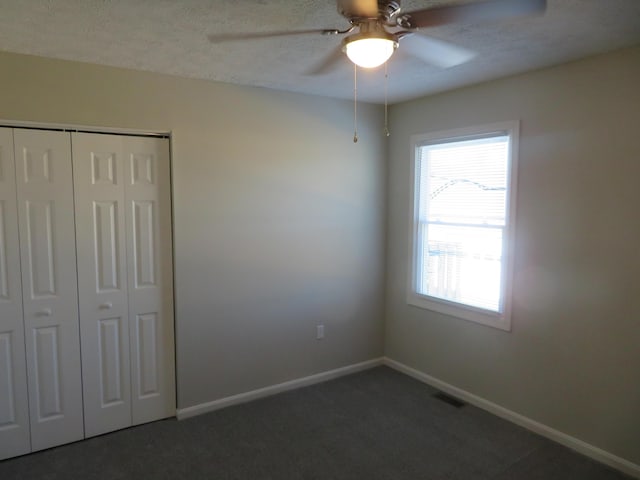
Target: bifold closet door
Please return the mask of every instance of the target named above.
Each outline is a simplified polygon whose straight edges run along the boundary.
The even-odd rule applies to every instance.
[[[76,262],[74,212],[70,136],[66,132],[14,129],[14,144],[22,277],[23,301],[31,441],[33,451],[78,440],[84,437],[83,423]]]
[[[125,184],[128,296],[130,327],[132,385],[132,420],[135,425],[175,415],[175,351],[173,305],[173,266],[171,216],[170,159],[169,139],[131,136],[123,137],[125,154]]]
[[[79,300],[85,423],[85,431],[87,438],[131,425],[129,334],[128,314],[124,208],[123,153],[121,140],[114,142],[112,136],[93,134],[73,134],[73,146],[79,290]]]
[[[13,139],[13,131],[9,128],[0,128],[0,460],[30,452],[31,448],[30,441],[26,365],[24,343],[24,335],[17,208]]]
[[[74,133],[72,137],[75,187],[83,369],[85,428],[88,437],[128,426],[175,415],[173,305],[169,147],[167,139],[114,135]]]

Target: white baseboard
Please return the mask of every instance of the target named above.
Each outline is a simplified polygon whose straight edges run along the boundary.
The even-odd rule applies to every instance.
[[[328,371],[254,390],[185,408],[177,410],[176,414],[179,420],[210,412],[230,406],[269,396],[286,391],[326,381],[375,367],[383,364],[383,358],[378,358]]]
[[[640,466],[569,435],[482,398],[392,359],[385,357],[383,363],[388,366],[436,388],[498,416],[570,448],[593,459],[634,477],[640,479]]]

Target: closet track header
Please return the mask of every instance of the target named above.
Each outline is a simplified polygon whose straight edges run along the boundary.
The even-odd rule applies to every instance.
[[[28,129],[85,133],[114,135],[121,135],[142,137],[165,138],[171,138],[171,131],[153,131],[130,129],[106,127],[73,125],[65,124],[28,122],[22,121],[0,120],[0,127]]]

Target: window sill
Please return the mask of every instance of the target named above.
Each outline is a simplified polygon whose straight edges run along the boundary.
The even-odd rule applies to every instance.
[[[507,331],[511,331],[511,324],[509,314],[493,312],[456,303],[437,298],[419,294],[415,292],[410,292],[407,297],[407,304],[420,308],[433,311],[454,317],[502,330]]]

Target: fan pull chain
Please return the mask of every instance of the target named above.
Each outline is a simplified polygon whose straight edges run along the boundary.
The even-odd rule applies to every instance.
[[[390,137],[390,132],[388,128],[388,62],[385,62],[385,69],[384,92],[384,128],[383,132],[386,137]]]
[[[357,67],[355,63],[354,64],[354,133],[353,142],[356,143],[358,142],[357,125]]]

